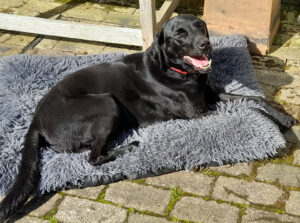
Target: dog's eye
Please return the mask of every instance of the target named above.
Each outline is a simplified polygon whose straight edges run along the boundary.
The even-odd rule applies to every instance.
[[[174,35],[175,37],[186,36],[187,35],[187,31],[185,29],[181,28],[177,30],[176,30]]]

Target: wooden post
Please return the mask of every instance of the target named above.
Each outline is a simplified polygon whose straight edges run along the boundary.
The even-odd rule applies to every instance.
[[[176,8],[180,1],[181,0],[166,0],[159,10],[157,15],[157,30],[155,31],[159,31],[158,29],[160,29],[163,24],[168,20]]]
[[[208,26],[208,29],[212,35],[214,34],[219,35],[240,33],[248,37],[250,50],[252,53],[266,54],[269,50],[278,28],[280,21],[280,0],[214,0],[206,0],[204,7],[204,18]]]
[[[143,43],[143,47],[144,51],[146,49],[152,44],[154,35],[155,35],[156,29],[156,17],[155,0],[139,0],[140,13],[140,17],[142,34]]]

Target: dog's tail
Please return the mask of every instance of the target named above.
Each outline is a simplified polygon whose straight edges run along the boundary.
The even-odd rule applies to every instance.
[[[41,144],[41,137],[37,129],[31,125],[25,138],[24,147],[22,153],[22,159],[21,164],[19,168],[19,172],[14,183],[6,196],[0,204],[0,221],[1,223],[11,215],[15,213],[18,208],[25,203],[36,188],[40,173],[39,168],[39,149],[42,145]]]

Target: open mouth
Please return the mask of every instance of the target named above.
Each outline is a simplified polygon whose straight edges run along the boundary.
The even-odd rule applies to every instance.
[[[188,63],[192,65],[195,69],[195,70],[202,71],[206,71],[210,69],[211,67],[211,58],[209,61],[206,55],[203,55],[201,56],[192,57],[188,56],[184,56],[184,60]]]

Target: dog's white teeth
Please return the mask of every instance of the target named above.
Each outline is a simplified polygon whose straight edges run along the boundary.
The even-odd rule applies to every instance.
[[[189,56],[184,56],[185,59],[189,61],[192,61],[192,58]]]

